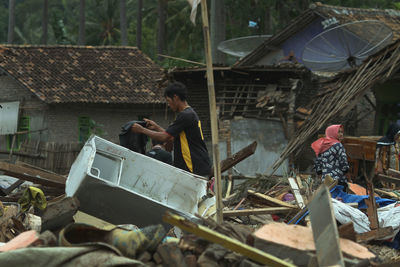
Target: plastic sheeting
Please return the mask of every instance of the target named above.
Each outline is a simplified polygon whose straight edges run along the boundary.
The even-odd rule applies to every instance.
[[[360,211],[360,210],[347,205],[344,203],[336,199],[332,199],[332,201],[335,217],[342,225],[351,221],[353,222],[355,232],[362,233],[370,231],[370,224],[367,215]],[[384,238],[385,239],[394,237],[398,233],[400,229],[400,206],[394,206],[398,203],[393,203],[382,208],[378,208],[377,210],[379,225],[381,228],[390,226],[394,229],[393,234]]]
[[[367,207],[365,203],[364,199],[368,198],[368,195],[361,196],[352,194],[348,194],[343,191],[344,186],[338,185],[332,190],[331,189],[331,194],[332,198],[338,198],[342,199],[342,202],[347,203],[358,203],[358,208],[362,209],[366,209]],[[387,205],[391,204],[395,202],[394,200],[376,197],[375,196],[376,203],[380,206],[378,207],[383,207]]]

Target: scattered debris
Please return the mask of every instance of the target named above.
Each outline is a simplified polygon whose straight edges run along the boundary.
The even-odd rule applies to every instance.
[[[261,175],[250,177],[243,184],[231,185],[232,194],[223,200],[225,206],[223,212],[225,221],[219,224],[212,219],[215,213],[215,199],[209,196],[208,179],[191,175],[155,161],[149,158],[131,158],[133,152],[98,137],[92,137],[84,147],[72,167],[68,178],[27,165],[18,165],[1,162],[0,167],[6,174],[16,176],[18,183],[3,191],[2,199],[13,200],[0,204],[0,242],[4,243],[0,248],[0,263],[17,264],[22,260],[29,260],[33,263],[44,261],[51,254],[65,253],[64,262],[76,264],[74,257],[89,265],[98,263],[100,259],[139,266],[264,266],[323,266],[327,265],[366,266],[400,261],[400,254],[388,246],[396,247],[400,240],[398,233],[400,229],[400,208],[397,204],[400,194],[390,188],[365,188],[356,183],[350,184],[349,191],[354,194],[339,193],[341,189],[333,179],[327,176],[319,191],[313,191],[321,183],[310,174],[292,173],[290,177],[266,176]],[[225,171],[253,154],[257,144],[253,143],[221,163]],[[397,178],[394,172],[388,172],[392,178]],[[371,202],[371,195],[376,196],[376,201]],[[378,194],[392,199],[381,199]],[[370,223],[375,217],[376,223]]]

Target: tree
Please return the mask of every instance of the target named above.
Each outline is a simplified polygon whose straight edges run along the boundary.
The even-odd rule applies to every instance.
[[[157,50],[158,54],[164,54],[166,45],[166,23],[168,8],[168,4],[167,0],[158,0],[158,17],[159,15],[158,21]],[[161,60],[161,57],[159,57],[159,60]]]
[[[123,46],[127,46],[128,42],[127,41],[127,27],[126,8],[126,0],[120,0],[120,23],[121,39],[121,43]]]
[[[138,0],[137,7],[137,19],[136,36],[136,46],[140,49],[141,49],[142,43],[142,16],[143,2],[142,0]]]
[[[43,8],[42,25],[42,29],[43,33],[42,34],[42,38],[41,43],[43,44],[47,44],[48,38],[48,0],[43,0]]]
[[[85,18],[86,20],[85,12],[85,0],[80,0],[79,13],[79,32],[78,45],[85,45]]]
[[[117,45],[120,40],[119,19],[119,15],[118,0],[94,0],[89,2],[90,6],[88,9],[87,22],[86,24],[88,28],[87,40],[87,44],[94,45]]]
[[[224,64],[225,58],[223,53],[217,49],[219,43],[225,40],[225,15],[224,0],[215,0],[211,2],[211,30],[212,58],[214,64]]]
[[[14,37],[15,19],[15,0],[9,0],[9,15],[8,32],[8,44],[12,44],[14,41]]]

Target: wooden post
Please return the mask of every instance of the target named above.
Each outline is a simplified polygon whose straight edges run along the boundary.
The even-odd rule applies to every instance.
[[[206,0],[201,0],[201,5],[203,28],[204,39],[207,71],[207,80],[209,100],[210,113],[211,125],[212,141],[213,159],[214,176],[216,181],[216,208],[217,222],[220,223],[223,221],[223,215],[222,211],[223,207],[222,198],[221,173],[218,140],[218,129],[216,109],[216,102],[214,85],[213,68],[212,64],[211,47],[209,27],[208,19],[207,2]]]
[[[9,160],[11,161],[12,156],[15,143],[16,139],[16,133],[14,133],[12,140],[11,146],[9,154]]]

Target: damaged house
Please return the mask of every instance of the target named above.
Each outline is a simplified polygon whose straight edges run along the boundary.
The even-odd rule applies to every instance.
[[[67,148],[60,145],[70,143],[83,143],[92,133],[101,136],[115,143],[119,143],[118,137],[122,125],[129,121],[141,119],[145,117],[158,121],[164,126],[168,124],[166,116],[166,106],[162,91],[163,70],[148,57],[135,47],[90,47],[68,46],[28,46],[4,45],[0,48],[0,83],[2,112],[10,111],[12,115],[2,116],[2,130],[0,140],[2,154],[7,156],[11,152],[20,156],[24,156],[26,160],[31,159],[39,160],[42,155],[39,150],[39,143],[35,143],[33,151],[23,153],[21,146],[23,142],[36,142],[56,144],[52,149],[60,151]],[[65,154],[60,157],[65,164],[61,166],[55,167],[58,163],[51,165],[44,166],[37,161],[31,163],[61,173],[67,173],[76,153],[68,161]],[[11,118],[15,118],[7,123],[14,124],[14,130],[7,131],[3,123]]]
[[[220,142],[219,146],[222,159],[230,156],[254,141],[258,143],[257,149],[251,161],[241,162],[235,166],[236,174],[253,175],[257,173],[263,174],[268,171],[268,167],[277,159],[287,143],[288,138],[293,132],[293,120],[299,100],[308,98],[302,88],[312,86],[310,71],[300,65],[286,64],[278,66],[268,67],[214,67],[215,90],[219,123]],[[189,92],[189,104],[195,108],[203,122],[203,131],[206,136],[211,136],[210,129],[207,83],[205,76],[206,70],[202,68],[190,68],[186,69],[177,69],[172,72],[173,79],[180,81],[187,85]],[[277,173],[281,175],[288,171],[288,161]],[[295,97],[300,95],[304,97]]]
[[[300,144],[305,144],[307,148],[317,132],[329,123],[335,122],[344,124],[347,135],[382,135],[385,131],[390,122],[398,120],[400,111],[399,103],[400,97],[396,88],[398,84],[398,61],[390,57],[397,54],[396,49],[391,46],[398,41],[400,34],[400,12],[395,10],[386,10],[351,8],[325,5],[320,3],[314,3],[302,14],[293,20],[287,27],[266,41],[251,53],[236,63],[234,67],[255,66],[277,66],[283,58],[312,68],[316,66],[310,63],[310,53],[320,60],[325,68],[315,68],[313,74],[314,86],[302,88],[313,97],[299,106],[312,113],[290,141],[283,154],[272,169],[276,169],[291,153],[301,154],[301,168],[306,168],[312,164],[313,153],[311,149],[299,150]],[[380,54],[381,60],[393,59],[392,64],[385,71],[372,74],[371,67],[362,67],[370,59],[374,65],[378,63],[379,56],[373,57],[379,51],[385,54]],[[345,64],[339,67],[321,56],[321,52],[326,52],[336,60],[343,60]],[[347,34],[351,37],[337,36],[335,40],[332,34],[338,31]],[[341,46],[345,46],[345,53],[340,54]],[[359,49],[361,53],[354,52],[351,48]],[[358,91],[354,88],[359,86],[363,86]],[[355,60],[354,65],[350,61]],[[341,96],[339,91],[344,92]]]

